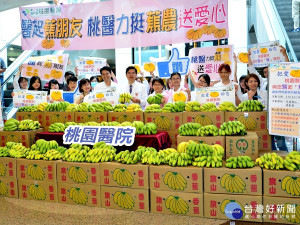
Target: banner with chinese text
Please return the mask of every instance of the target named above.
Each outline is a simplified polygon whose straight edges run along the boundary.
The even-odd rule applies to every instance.
[[[24,66],[21,72],[21,76],[24,77],[30,78],[33,76],[38,76],[42,80],[48,81],[52,79],[56,79],[59,83],[63,83],[64,79],[64,76],[65,72],[68,62],[69,55],[67,54],[63,54],[59,55],[49,55],[43,56],[29,57],[23,64]]]
[[[223,102],[232,102],[235,106],[235,87],[233,86],[229,86],[231,87],[211,87],[196,89],[196,100],[202,104],[208,103],[209,102],[214,103],[217,107]]]
[[[286,60],[285,59],[282,53],[280,52],[279,41],[274,41],[270,42],[250,45],[250,49],[251,53],[250,57],[254,67],[265,67],[272,63],[284,62]]]
[[[18,107],[29,106],[37,105],[44,102],[47,102],[47,92],[45,91],[22,91],[18,92],[14,92],[13,101],[13,103],[14,107]]]
[[[269,133],[274,135],[278,135],[294,137],[300,137],[299,118],[300,120],[300,63],[281,63],[279,64],[271,64],[269,68],[269,77],[273,79],[269,79],[269,96],[268,100],[269,104]]]
[[[218,73],[218,69],[221,64],[226,63],[230,65],[233,65],[233,46],[231,45],[224,45],[220,46],[217,46],[201,48],[192,48],[189,53],[190,61],[190,69],[196,81],[201,74],[208,74],[213,82],[215,80],[220,80],[220,77]],[[231,66],[232,74],[231,72],[230,79],[233,79],[234,70],[233,66]]]
[[[117,90],[116,91],[116,87],[112,87],[112,88],[103,89],[102,91],[97,91],[93,92],[86,96],[85,95],[84,102],[86,102],[91,104],[94,103],[100,103],[106,101],[110,102],[113,105],[119,104],[119,94]]]
[[[75,58],[75,62],[77,69],[77,75],[80,76],[85,75],[85,76],[88,80],[91,76],[95,76],[100,75],[100,69],[105,66],[106,66],[106,61],[108,60],[103,58],[89,57],[77,57]]]
[[[221,39],[229,37],[228,23],[228,0],[208,0],[188,1],[176,0],[154,1],[142,0],[138,1],[126,0],[115,0],[113,1],[104,1],[93,3],[86,3],[67,5],[52,5],[37,7],[20,7],[21,26],[22,34],[22,48],[25,50],[57,50],[61,49],[66,50],[84,50],[126,48],[163,45],[179,43],[184,43],[196,41],[215,40]]]

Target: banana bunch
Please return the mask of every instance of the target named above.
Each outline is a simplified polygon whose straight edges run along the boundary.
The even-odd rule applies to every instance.
[[[239,156],[237,157],[231,157],[226,160],[226,162],[225,167],[230,168],[250,168],[254,167],[255,163],[254,162],[251,158],[252,157],[246,156]]]
[[[0,180],[0,196],[6,196],[8,194],[8,190],[4,182]]]
[[[186,152],[188,155],[197,157],[200,156],[211,156],[213,154],[214,150],[214,148],[210,145],[204,144],[200,144],[193,141],[191,141],[186,147]]]
[[[175,166],[186,166],[192,164],[192,156],[191,156],[186,153],[185,153],[174,152],[170,154],[165,158],[165,162],[169,164],[169,165],[174,167]]]
[[[138,104],[129,104],[131,105],[127,106],[127,108],[126,112],[143,112],[143,110],[142,110],[140,105]]]
[[[133,199],[128,193],[124,192],[117,191],[114,195],[114,202],[120,207],[124,209],[133,209],[135,204],[134,200]]]
[[[170,188],[174,190],[179,190],[183,191],[187,186],[187,182],[183,176],[179,173],[175,172],[172,172],[168,171],[164,176],[164,180],[163,178],[164,184],[165,184]]]
[[[44,155],[45,154],[41,154],[39,151],[35,150],[30,150],[27,155],[26,158],[26,159],[37,160],[43,159]]]
[[[260,166],[262,168],[273,170],[277,170],[284,169],[284,162],[283,158],[279,156],[275,153],[265,153],[265,154],[258,158],[256,160],[255,164]]]
[[[86,155],[86,162],[96,163],[101,162],[106,162],[113,161],[116,155],[116,150],[103,148],[97,148],[89,151]]]
[[[183,112],[185,109],[185,102],[181,101],[177,101],[179,102],[172,103],[168,103],[162,108],[162,112]]]
[[[71,144],[70,147],[71,148],[79,150],[85,150],[87,152],[91,150],[90,147],[84,145],[78,144]]]
[[[34,106],[25,106],[18,108],[18,112],[37,112],[38,110],[38,106],[36,105],[32,105]]]
[[[155,123],[151,122],[150,123],[146,123],[143,127],[142,130],[145,135],[157,134],[157,127]]]
[[[101,126],[120,126],[120,123],[116,121],[106,122],[107,121],[103,121],[98,125]]]
[[[77,109],[78,105],[74,103],[72,103],[68,105],[65,111],[68,112],[77,112],[78,110]]]
[[[129,93],[121,93],[119,97],[119,103],[123,104],[126,103],[130,103],[130,102],[132,98],[131,94]]]
[[[282,181],[281,183],[281,187],[283,191],[285,191],[289,194],[293,196],[300,196],[300,178],[295,176],[285,176]]]
[[[38,110],[38,111],[42,112],[46,110],[45,109],[48,104],[47,102],[42,102],[44,103],[40,103],[37,108]]]
[[[198,123],[186,123],[182,125],[181,125],[178,130],[180,135],[183,136],[196,136],[197,132],[197,130],[201,128],[201,125]]]
[[[86,204],[88,201],[88,197],[84,191],[80,188],[72,187],[70,190],[69,195],[70,199],[71,199],[77,204],[79,204],[86,205]]]
[[[142,163],[144,164],[155,165],[159,165],[165,162],[165,159],[163,154],[160,154],[156,151],[147,151],[143,153],[142,158]]]
[[[182,142],[178,144],[177,149],[178,152],[186,152],[186,149],[189,143],[193,141],[190,140],[189,142]]]
[[[296,151],[293,151],[291,152],[286,156],[284,160],[284,164],[285,168],[291,171],[298,170],[300,170],[300,153]],[[299,187],[300,189],[300,184]]]
[[[156,94],[153,96],[149,96],[147,100],[147,101],[150,105],[153,104],[160,104],[162,103],[161,100],[164,96],[161,94]]]
[[[80,112],[89,112],[89,108],[88,107],[90,104],[86,102],[83,102],[77,105],[77,111]]]
[[[227,121],[229,122],[224,122],[221,126],[219,131],[219,135],[223,136],[228,135],[246,135],[247,133],[246,129],[245,131],[245,126],[239,121]]]
[[[114,106],[113,111],[116,112],[126,112],[127,108],[128,107],[124,104],[118,104]]]
[[[243,193],[246,188],[246,183],[243,181],[244,180],[237,175],[235,174],[227,174],[227,173],[223,175],[220,182],[221,182],[221,187],[225,189],[227,192],[234,193]]]
[[[100,141],[102,142],[99,142],[95,144],[94,143],[93,149],[102,149],[100,148],[108,149],[116,151],[116,147],[115,149],[112,145],[107,145],[104,141]]]
[[[140,135],[143,134],[143,130],[144,124],[142,121],[135,121],[131,124],[133,125],[131,126],[136,128],[136,134]]]
[[[80,167],[77,167],[74,166],[70,167],[68,174],[69,176],[74,182],[79,183],[86,183],[88,180],[88,176],[84,170]]]
[[[3,130],[6,131],[13,131],[18,130],[18,127],[20,122],[18,120],[11,118],[4,123],[4,127]]]
[[[101,103],[102,107],[104,107],[105,111],[106,112],[113,111],[113,106],[110,102],[106,101],[102,102]]]
[[[29,188],[29,193],[34,199],[39,200],[45,200],[46,198],[46,193],[40,185],[31,184]]]
[[[5,146],[6,147],[0,147],[0,157],[9,157],[10,155],[9,156],[9,151],[10,149],[9,148]]]
[[[260,101],[256,100],[247,100],[243,102],[238,105],[237,110],[237,111],[241,111],[243,112],[248,111],[246,112],[253,111],[262,111],[264,108],[265,107]]]
[[[162,112],[161,106],[157,104],[152,104],[148,106],[147,106],[145,110],[146,113],[157,113]]]
[[[47,141],[43,139],[38,139],[40,140],[37,140],[34,146],[34,151],[35,150],[39,151],[40,153],[44,154],[49,150],[53,149],[57,149],[59,147],[57,142],[55,140]],[[31,148],[32,149],[33,151],[33,148]]]
[[[197,112],[201,111],[201,104],[197,101],[189,101],[191,102],[187,102],[185,107],[185,111],[193,112]]]
[[[219,134],[219,129],[214,125],[206,125],[201,127],[196,131],[196,135],[199,136],[218,136]]]
[[[157,152],[157,150],[155,148],[151,147],[139,146],[135,151],[136,155],[137,153],[139,157],[142,158],[143,153],[149,151],[153,152]]]
[[[53,160],[58,160],[63,158],[64,154],[64,153],[61,152],[56,149],[52,149],[48,151],[43,155],[43,159],[46,160],[50,161]]]
[[[288,222],[296,224],[300,224],[300,206],[299,204],[287,203],[288,204],[284,204],[282,209],[286,209],[281,211],[281,216],[287,220]],[[287,210],[291,205],[295,205],[295,210]],[[299,187],[299,182],[298,185]]]
[[[128,126],[132,127],[132,123],[127,121],[124,122],[119,125],[124,126]]]
[[[34,130],[40,128],[41,124],[37,121],[33,121],[28,119],[29,120],[23,120],[19,123],[18,130],[22,131],[25,130]]]
[[[141,158],[139,154],[137,152],[133,151],[125,150],[127,151],[122,151],[120,152],[115,156],[115,160],[121,163],[126,164],[135,164],[139,162],[140,162]]]
[[[73,122],[67,122],[63,125],[65,125],[65,129],[69,126],[73,125],[77,125],[77,123]]]
[[[48,129],[49,132],[57,133],[58,132],[64,132],[65,130],[65,125],[62,123],[54,123],[50,125]]]
[[[64,161],[73,162],[85,162],[86,160],[87,151],[85,150],[81,150],[73,148],[70,147],[70,148],[66,150],[64,155],[63,158]]]
[[[201,111],[215,112],[219,111],[215,104],[213,103],[208,102],[208,103],[203,104],[200,108]]]
[[[237,111],[236,106],[231,102],[222,102],[219,106],[219,111],[224,111],[233,112]]]
[[[222,160],[222,156],[218,155],[215,155],[211,156],[203,156],[195,158],[192,164],[193,166],[202,167],[211,167],[215,168],[216,167],[218,168],[223,166]]]
[[[100,126],[100,124],[96,122],[87,122],[83,124],[86,126]]]
[[[92,106],[90,107],[93,107],[94,111],[97,112],[107,112],[105,106],[100,103],[94,103],[90,105]]]
[[[70,103],[65,101],[63,102],[57,102],[51,103],[47,105],[46,106],[44,110],[45,111],[64,111],[62,112],[66,111],[66,110],[70,104]]]
[[[28,148],[27,148],[21,144],[17,144],[13,146],[12,146],[10,150],[9,151],[10,157],[17,158],[25,158],[27,155],[30,149]]]
[[[170,210],[172,212],[176,214],[187,214],[188,211],[189,213],[189,208],[188,204],[180,197],[178,196],[169,196],[166,200],[166,208]]]

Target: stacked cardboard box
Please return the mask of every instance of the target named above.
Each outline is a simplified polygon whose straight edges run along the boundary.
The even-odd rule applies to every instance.
[[[107,121],[109,122],[116,121],[120,123],[126,122],[126,121],[130,122],[137,121],[144,121],[144,113],[142,112],[108,112],[107,117]]]
[[[1,157],[0,158],[0,196],[11,197],[18,198],[18,188],[16,171],[16,165],[17,163],[15,158]]]
[[[203,217],[203,168],[187,167],[177,167],[165,166],[161,165],[159,166],[155,166],[151,165],[149,168],[149,178],[151,201],[151,212],[155,213],[170,214],[176,215],[177,214],[193,216]]]
[[[202,125],[202,126],[211,125],[211,124],[217,126],[219,129],[224,122],[224,113],[223,111],[217,112],[189,112],[185,111],[184,113],[183,111],[183,124],[188,123],[198,123]]]
[[[262,214],[257,209],[258,205],[262,205],[262,171],[260,167],[255,167],[247,169],[211,168],[204,168],[204,205],[206,206],[204,209],[204,217],[210,218],[221,219],[242,220],[256,222],[262,222]]]
[[[74,116],[76,124],[77,123],[95,122],[100,123],[104,121],[107,121],[107,112],[75,112]]]
[[[42,127],[43,127],[45,131],[48,131],[49,126],[54,123],[60,123],[73,122],[75,121],[74,114],[75,116],[74,112],[44,112],[43,121]]]
[[[33,120],[34,121],[38,121],[42,126],[43,124],[43,122],[44,112],[17,112],[16,115],[16,119],[20,121],[27,119]]]
[[[101,204],[103,208],[132,210],[133,211],[149,212],[149,185],[148,180],[149,166],[140,164],[134,165],[129,165],[117,163],[112,163],[101,163],[100,168],[101,200]]]

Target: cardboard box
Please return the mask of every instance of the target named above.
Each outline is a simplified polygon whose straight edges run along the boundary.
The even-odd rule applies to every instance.
[[[219,193],[230,194],[253,195],[262,195],[262,171],[260,167],[256,166],[256,167],[245,169],[230,169],[225,167],[221,168],[204,168],[204,193]]]
[[[118,187],[134,188],[143,189],[148,189],[149,187],[149,182],[148,178],[149,172],[149,167],[148,165],[138,164],[128,164],[130,165],[125,164],[110,162],[106,162],[108,163],[101,163],[100,166],[100,183],[101,185]]]
[[[101,186],[101,204],[103,208],[116,209],[122,209],[136,211],[145,212],[149,212],[149,189],[141,189],[127,188],[113,187],[105,186]]]
[[[75,122],[78,123],[95,122],[102,123],[100,122],[107,121],[107,112],[75,112],[74,117],[75,115]]]
[[[43,124],[43,122],[44,112],[17,112],[16,115],[16,119],[20,121],[27,119],[33,120],[34,121],[38,121],[42,126]]]
[[[6,142],[10,142],[23,143],[21,144],[28,148],[35,143],[35,137],[36,133],[41,131],[41,129],[36,129],[38,130],[20,131],[0,131],[0,146],[5,146],[6,144]]]
[[[267,111],[263,111],[261,112],[225,112],[225,122],[228,121],[236,121],[238,120],[245,125],[246,130],[253,131],[267,131]]]
[[[189,167],[173,167],[165,165],[153,166],[155,165],[150,165],[149,170],[149,180],[151,190],[172,191],[186,192],[203,193],[203,168]],[[166,176],[170,178],[165,179]]]
[[[94,185],[100,185],[100,171],[99,164],[97,163],[84,163],[70,162],[58,161],[57,164],[57,182],[66,183],[82,183]]]
[[[259,151],[272,151],[271,138],[271,134],[270,136],[268,131],[256,131],[256,133],[258,137],[258,147]]]
[[[36,160],[32,160],[21,158],[17,160],[17,179],[22,180],[38,180],[52,182],[56,182],[56,161]]]
[[[126,122],[126,121],[130,122],[137,121],[144,121],[144,113],[142,112],[108,112],[107,117],[108,115],[107,120],[109,122],[116,121],[120,123]]]
[[[172,142],[171,144],[171,148],[173,148],[177,149],[177,144],[178,146],[177,139],[178,134],[179,136],[178,130],[176,131],[167,131],[170,137]]]
[[[156,124],[157,126],[158,131],[177,131],[178,129],[182,124],[182,112],[177,112],[179,113],[144,113],[144,123],[148,123],[152,122]]]
[[[50,202],[57,202],[57,186],[56,181],[50,182],[43,181],[25,180],[21,179],[23,180],[18,180],[18,184],[19,196],[20,199],[32,200],[36,200]]]
[[[17,179],[6,178],[0,177],[0,196],[7,197],[19,198],[18,197],[18,188]]]
[[[17,177],[17,162],[16,158],[2,157],[0,157],[0,178],[7,178],[16,179]]]
[[[300,176],[300,171],[275,170],[269,170],[263,169],[264,189],[264,196],[279,197],[293,197],[298,198],[300,203],[300,188],[299,184]],[[298,184],[296,185],[297,181],[298,179]],[[293,181],[288,181],[291,180]]]
[[[61,122],[59,123],[74,122],[75,120],[74,112],[44,112],[43,124],[42,125],[45,129],[46,130],[48,131],[48,128],[51,124]]]
[[[183,117],[182,124],[189,123],[198,123],[202,125],[203,126],[208,125],[212,125],[210,124],[217,126],[219,129],[224,122],[224,113],[223,111],[217,112],[185,112],[187,111],[183,112]]]
[[[197,136],[184,136],[178,135],[177,138],[177,145],[178,145],[182,142],[188,142],[190,140],[196,141],[200,143],[203,143],[211,145],[217,144],[221,145],[225,150],[226,147],[225,136],[203,136],[205,137]]]
[[[215,194],[204,193],[204,217],[208,218],[219,219],[234,220],[238,220],[256,222],[262,222],[262,214],[256,212],[257,205],[262,205],[262,196],[244,195]]]
[[[157,213],[177,215],[183,215],[192,216],[203,217],[203,194],[195,193],[187,193],[179,192],[163,191],[152,190],[150,191],[151,199],[150,203],[151,205],[151,212],[153,213]],[[170,204],[176,204],[175,200],[176,201],[180,201],[181,207],[182,205],[181,210],[176,207],[172,207],[166,205],[168,205],[167,201],[171,201],[170,200],[172,201]],[[171,199],[175,199],[173,202]]]
[[[101,206],[100,195],[100,186],[98,185],[76,184],[62,183],[58,182],[57,184],[58,188],[58,202],[61,203],[79,205],[94,206],[99,207]]]
[[[244,156],[250,156],[255,161],[258,156],[258,138],[255,132],[248,132],[248,134],[244,136],[226,136],[226,159],[231,158],[229,157]]]
[[[263,219],[264,222],[276,223],[287,224],[300,224],[300,210],[299,199],[294,198],[290,198],[274,197],[263,196],[263,203],[264,207],[270,206],[268,210],[268,211],[264,208],[264,212]]]

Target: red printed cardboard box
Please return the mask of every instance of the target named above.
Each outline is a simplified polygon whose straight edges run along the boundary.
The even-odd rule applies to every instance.
[[[101,206],[100,195],[100,186],[96,185],[79,184],[75,184],[63,183],[58,182],[57,184],[58,188],[58,202],[61,203],[71,204],[78,205],[94,206],[99,207]]]
[[[260,112],[225,112],[225,122],[228,121],[239,121],[244,124],[245,127],[247,131],[266,131],[267,127],[267,111],[262,111]]]
[[[148,123],[152,122],[156,124],[157,126],[158,131],[178,131],[178,129],[182,124],[182,113],[180,112],[176,113],[144,113],[144,119],[145,117],[144,123]]]
[[[143,112],[108,112],[107,117],[107,121],[109,122],[116,121],[120,123],[126,122],[126,121],[130,122],[137,121],[144,121],[144,116]]]
[[[43,124],[42,125],[45,129],[47,132],[49,126],[54,123],[60,123],[73,122],[75,121],[74,112],[44,112]]]
[[[101,204],[103,208],[116,209],[122,209],[136,211],[145,212],[149,212],[149,189],[141,189],[127,188],[113,187],[105,186],[101,186]]]
[[[269,170],[263,169],[264,189],[264,196],[279,197],[291,197],[298,198],[299,200],[299,205],[300,203],[300,184],[299,186],[300,178],[300,171],[275,170]]]
[[[19,198],[22,199],[31,200],[35,200],[51,202],[57,202],[57,186],[56,181],[50,182],[43,181],[25,180],[21,179],[23,180],[18,180],[19,194]]]
[[[176,192],[166,191],[150,190],[151,200],[151,213],[157,213],[177,215],[183,215],[192,216],[203,217],[203,194],[195,193],[190,193]]]
[[[225,150],[226,145],[225,138],[225,136],[202,136],[204,137],[198,136],[184,136],[178,135],[177,138],[177,145],[178,145],[182,142],[188,142],[190,140],[196,141],[197,142],[206,144],[211,145],[218,144],[222,146]]]
[[[17,162],[16,158],[2,157],[0,157],[0,177],[7,178],[16,179],[17,177]]]
[[[100,185],[100,171],[99,164],[97,163],[80,163],[70,162],[58,161],[57,164],[57,182],[65,183],[84,183],[94,185]]]
[[[107,121],[107,112],[75,112],[75,122],[78,123],[95,122],[96,122],[100,123],[104,121]]]
[[[171,148],[173,148],[177,149],[177,145],[178,145],[177,141],[177,137],[179,134],[178,135],[178,130],[176,131],[167,131],[168,134],[171,139],[172,143],[171,144]]]
[[[261,151],[271,151],[272,149],[271,140],[271,136],[268,131],[256,131],[256,133],[258,137],[258,150]]]
[[[149,187],[148,172],[149,167],[148,165],[136,164],[128,164],[130,165],[125,164],[110,162],[106,162],[108,163],[101,163],[100,166],[100,184],[103,185],[107,186],[124,187],[136,188],[141,189],[148,189]]]
[[[0,177],[0,196],[7,197],[19,198],[18,197],[18,188],[17,179],[6,178]]]
[[[17,176],[18,180],[38,180],[43,181],[56,182],[56,161],[33,160],[31,160],[27,159],[19,158],[21,159],[17,159]]]
[[[44,112],[17,112],[16,115],[16,119],[20,121],[27,119],[33,120],[34,121],[38,121],[42,126],[43,124],[43,120]]]
[[[232,169],[223,167],[222,169],[218,168],[204,168],[204,193],[219,193],[230,194],[253,195],[262,195],[262,171],[260,167],[256,166],[256,167],[244,169]]]
[[[256,222],[262,222],[262,212],[260,212],[258,206],[262,206],[262,196],[244,195],[215,194],[204,193],[204,217],[209,218],[217,219],[236,220]]]
[[[211,125],[211,124],[217,126],[219,129],[224,122],[224,113],[223,111],[217,112],[189,112],[185,111],[184,113],[183,111],[183,117],[182,124],[189,123],[198,123],[202,125],[202,126]]]
[[[289,224],[300,224],[300,211],[299,198],[291,198],[275,197],[263,196],[263,202],[264,210],[263,221],[266,222],[274,223]]]
[[[191,167],[173,167],[165,165],[155,166],[150,164],[149,171],[149,180],[151,190],[172,191],[186,192],[203,193],[203,168]]]
[[[35,143],[35,137],[36,133],[40,131],[40,129],[36,129],[38,130],[22,131],[0,131],[0,146],[5,146],[6,144],[6,142],[10,142],[23,143],[21,144],[28,148]]]

